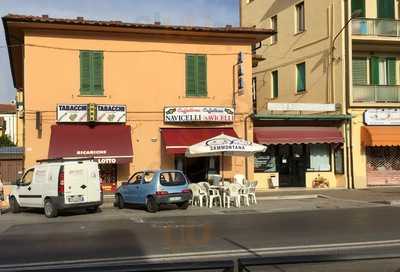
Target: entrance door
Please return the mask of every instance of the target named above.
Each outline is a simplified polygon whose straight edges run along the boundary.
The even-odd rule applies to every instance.
[[[191,183],[201,182],[207,180],[209,174],[219,174],[219,157],[201,157],[189,158],[182,156],[176,156],[175,159],[175,168],[184,172],[184,173],[188,178]]]
[[[279,172],[279,187],[305,187],[305,172],[306,166],[305,147],[304,143],[299,145],[282,145],[277,148],[278,158],[277,164]]]

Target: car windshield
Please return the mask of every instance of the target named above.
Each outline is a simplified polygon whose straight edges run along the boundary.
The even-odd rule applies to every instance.
[[[183,174],[179,172],[164,172],[160,173],[160,184],[164,186],[177,186],[184,185],[186,184],[186,180]]]

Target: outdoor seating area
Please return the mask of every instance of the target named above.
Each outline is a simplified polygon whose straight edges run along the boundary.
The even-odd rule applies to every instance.
[[[256,192],[257,181],[250,181],[246,180],[245,176],[240,174],[235,175],[232,182],[228,180],[223,180],[221,175],[213,174],[215,175],[209,175],[208,180],[202,182],[189,184],[189,188],[192,192],[192,198],[191,203],[193,206],[208,207],[210,208],[215,207],[225,208],[236,207],[236,208],[245,207],[252,205],[257,204],[255,190]]]

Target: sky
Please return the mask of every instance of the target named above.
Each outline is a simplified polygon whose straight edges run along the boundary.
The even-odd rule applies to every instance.
[[[85,19],[102,20],[117,20],[127,22],[152,23],[155,21],[159,21],[163,24],[194,25],[205,26],[224,26],[228,24],[235,26],[239,25],[239,0],[0,0],[0,17],[10,13],[17,14],[42,16],[40,15],[46,14],[51,17],[68,18],[75,18],[82,15]],[[8,103],[15,98],[15,90],[13,86],[9,62],[4,33],[4,27],[0,26],[0,103]]]

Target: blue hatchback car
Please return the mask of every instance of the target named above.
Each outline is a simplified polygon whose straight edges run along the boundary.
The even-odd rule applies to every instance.
[[[140,204],[146,206],[147,211],[152,212],[158,211],[161,204],[175,204],[182,209],[187,209],[189,205],[189,201],[192,197],[192,193],[188,187],[188,181],[184,173],[178,170],[153,170],[148,171],[143,171],[134,173],[127,182],[125,182],[120,186],[115,194],[115,205],[120,209],[124,208],[125,204]]]

